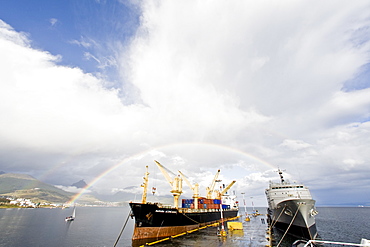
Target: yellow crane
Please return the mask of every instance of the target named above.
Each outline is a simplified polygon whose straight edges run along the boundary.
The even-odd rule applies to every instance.
[[[214,192],[214,188],[216,184],[218,176],[219,176],[220,170],[218,170],[211,184],[211,186],[206,188],[206,190],[207,196],[206,194],[207,199],[212,199],[212,196]]]
[[[236,181],[235,180],[231,182],[225,189],[220,192],[217,199],[221,199],[222,196],[225,195],[228,190],[234,185]]]
[[[197,183],[196,182],[194,186],[193,186],[186,177],[181,171],[177,171],[179,172],[181,176],[185,181],[193,192],[194,204],[194,208],[197,209],[198,209],[198,205],[199,191],[199,184]]]
[[[174,197],[174,207],[177,208],[178,208],[178,202],[179,198],[182,193],[182,180],[180,176],[179,175],[172,179],[170,175],[167,173],[166,168],[157,161],[155,161],[155,162],[164,176],[167,181],[168,181],[172,188],[172,190],[170,191],[173,195]]]
[[[143,176],[144,182],[141,186],[142,188],[143,186],[142,202],[144,205],[147,201],[147,195],[148,179],[149,174],[148,170],[148,166],[146,166],[146,172],[144,178]]]

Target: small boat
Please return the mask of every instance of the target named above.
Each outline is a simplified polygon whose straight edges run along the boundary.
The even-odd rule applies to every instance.
[[[76,208],[74,207],[72,215],[65,218],[65,221],[73,221],[75,218],[76,212]]]

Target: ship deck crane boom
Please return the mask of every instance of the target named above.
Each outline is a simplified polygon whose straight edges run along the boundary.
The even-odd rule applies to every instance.
[[[228,190],[234,185],[236,181],[235,180],[233,181],[221,192],[220,193],[220,198],[224,195],[225,195]]]
[[[217,179],[220,173],[220,168],[215,175],[215,176],[211,184],[211,186],[206,188],[207,193],[206,197],[207,195],[207,199],[211,199],[212,197],[213,191],[214,193],[214,188],[216,184]]]
[[[142,204],[145,204],[147,201],[147,193],[148,181],[148,177],[149,173],[148,170],[148,166],[146,166],[146,172],[144,178],[143,176],[144,182],[144,183],[140,186],[143,187],[142,201]]]
[[[170,192],[173,194],[174,198],[174,207],[177,208],[178,208],[178,202],[179,198],[182,193],[182,180],[180,176],[179,175],[172,179],[171,177],[166,170],[169,170],[166,168],[157,161],[155,159],[155,162],[166,179],[169,183],[171,185],[172,189]]]
[[[179,173],[188,185],[193,192],[194,204],[194,208],[197,209],[198,209],[198,205],[199,191],[199,184],[197,183],[193,186],[183,173],[180,171],[178,171]]]

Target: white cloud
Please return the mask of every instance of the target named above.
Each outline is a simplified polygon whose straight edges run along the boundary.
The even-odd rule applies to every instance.
[[[58,19],[54,18],[51,18],[49,21],[52,27],[53,26],[58,22]]]
[[[293,150],[298,150],[307,148],[313,146],[303,141],[299,140],[291,140],[285,139],[282,144],[280,145],[286,147]]]
[[[370,92],[370,89],[364,89],[355,91],[347,92],[338,91],[333,94],[318,112],[320,114],[320,118],[330,125],[350,123],[364,120],[369,119],[370,115],[370,111],[367,110],[370,109],[370,100],[369,96]]]
[[[22,36],[9,28],[4,31],[12,34],[12,39],[1,39],[1,47],[3,56],[0,65],[3,70],[8,72],[1,74],[1,99],[2,103],[0,107],[3,116],[7,116],[1,122],[1,136],[8,142],[0,144],[6,146],[19,145],[24,147],[40,149],[47,151],[63,150],[67,152],[73,150],[87,151],[91,148],[95,149],[107,145],[107,142],[114,141],[117,135],[122,135],[127,131],[132,132],[127,127],[133,123],[124,120],[135,113],[138,106],[123,107],[116,90],[108,90],[102,87],[103,81],[83,72],[77,68],[71,68],[54,65],[54,61],[58,58],[46,52],[35,50],[24,45],[12,42],[17,35]],[[19,36],[18,40],[23,39]]]
[[[24,167],[43,170],[54,166],[59,160],[49,157],[69,157],[58,169],[71,174],[80,174],[89,182],[116,164],[123,164],[102,178],[93,188],[104,191],[141,183],[145,165],[153,167],[152,174],[163,191],[169,190],[154,165],[153,158],[174,170],[181,169],[204,186],[209,183],[218,167],[226,170],[225,181],[231,181],[236,175],[241,185],[235,185],[240,190],[248,191],[251,182],[255,191],[263,191],[272,175],[272,166],[284,168],[296,179],[326,188],[335,182],[328,177],[332,172],[358,174],[370,173],[367,165],[370,159],[367,149],[370,137],[369,117],[370,89],[342,92],[345,82],[355,76],[358,71],[369,59],[369,42],[365,39],[370,8],[367,1],[290,2],[222,1],[212,3],[195,1],[183,1],[142,2],[142,24],[130,43],[124,50],[120,44],[117,49],[121,54],[117,57],[103,61],[89,52],[88,57],[108,66],[117,66],[122,74],[122,89],[107,89],[105,81],[79,69],[55,65],[58,57],[31,47],[27,35],[15,31],[4,22],[0,22],[0,68],[7,73],[0,73],[0,115],[5,117],[0,122],[1,152],[12,160],[23,150],[24,159],[13,162],[19,171]],[[71,42],[85,48],[97,45],[87,38]],[[24,164],[30,152],[38,156],[28,164]],[[328,176],[327,181],[318,181],[320,176]],[[266,203],[262,195],[259,204]]]
[[[60,185],[56,185],[54,186],[65,191],[77,194],[81,192],[83,190],[82,188],[78,188],[74,186],[66,186]],[[90,190],[85,190],[85,193],[89,193],[92,191]]]
[[[99,46],[94,40],[84,37],[80,37],[80,40],[72,40],[68,42],[71,44],[73,44],[84,48],[87,49],[97,46]]]
[[[99,63],[100,65],[101,61],[100,60],[90,53],[89,52],[85,52],[84,55],[84,57],[88,60],[92,59]]]
[[[5,40],[6,40],[15,44],[17,44],[21,46],[29,47],[30,43],[28,39],[27,34],[23,33],[19,33],[15,32],[13,28],[2,20],[0,20],[0,37],[2,41]]]

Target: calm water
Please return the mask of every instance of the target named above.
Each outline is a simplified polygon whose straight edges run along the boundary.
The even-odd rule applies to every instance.
[[[346,208],[328,208],[318,208],[319,213],[316,217],[316,222],[318,230],[320,237],[324,240],[328,240],[344,242],[360,243],[362,237],[363,238],[370,239],[370,207]]]
[[[87,246],[92,247],[113,246],[128,215],[129,207],[119,208],[82,207],[77,209],[75,221],[65,223],[64,218],[72,213],[72,209],[0,209],[0,246],[39,246],[73,246],[78,247]],[[321,238],[325,240],[342,241],[359,243],[362,238],[370,239],[370,208],[318,208],[320,214],[316,216],[317,227]],[[243,222],[244,231],[231,231],[226,239],[221,239],[216,235],[217,229],[213,227],[181,237],[154,246],[196,246],[200,247],[221,246],[264,246],[266,242],[264,233],[267,226],[261,222],[260,218],[252,218],[251,222]],[[130,218],[117,246],[133,246],[131,239],[134,221]],[[281,246],[291,246],[289,241]],[[260,213],[265,213],[265,209],[260,209]]]
[[[72,209],[62,209],[58,208],[52,209],[41,208],[35,209],[0,209],[0,246],[26,246],[31,247],[36,246],[40,247],[63,246],[113,246],[128,215],[128,208],[108,208],[78,207],[76,210],[76,221],[65,222],[64,218],[72,214]],[[133,220],[129,220],[124,233],[122,235],[118,246],[131,246],[131,238],[133,226]]]

